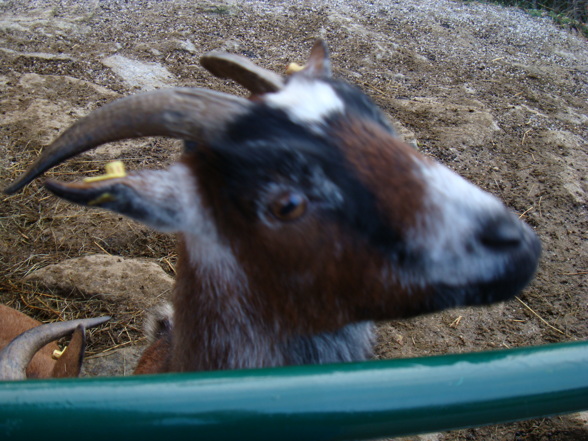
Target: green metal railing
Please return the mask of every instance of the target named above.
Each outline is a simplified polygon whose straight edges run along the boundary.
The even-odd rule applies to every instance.
[[[149,440],[153,439],[244,440],[330,440],[363,439],[455,429],[579,411],[588,409],[588,341],[503,351],[346,364],[136,377],[63,380],[35,380],[0,383],[0,439],[134,439]]]

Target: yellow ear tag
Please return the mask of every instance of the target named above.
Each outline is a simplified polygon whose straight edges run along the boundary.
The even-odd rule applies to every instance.
[[[58,350],[54,350],[52,354],[52,358],[56,360],[60,358],[63,354],[67,348],[66,346],[62,351]]]
[[[300,70],[304,69],[304,66],[300,66],[299,64],[295,63],[290,63],[287,68],[286,70],[286,74],[289,75],[300,71]]]
[[[115,202],[117,199],[113,194],[106,192],[96,198],[88,202],[87,203],[88,206],[93,206],[105,204],[111,202]]]
[[[121,178],[127,176],[124,165],[122,161],[115,161],[108,163],[105,167],[106,174],[94,177],[90,177],[84,178],[84,182],[89,183],[101,181],[111,179],[117,178]]]

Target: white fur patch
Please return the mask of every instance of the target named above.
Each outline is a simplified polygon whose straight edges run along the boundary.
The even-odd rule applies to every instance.
[[[219,234],[212,214],[209,208],[204,205],[200,195],[196,180],[184,165],[187,173],[184,177],[185,184],[182,188],[181,205],[180,209],[184,212],[184,224],[181,229],[186,242],[191,264],[204,274],[209,275],[217,280],[217,285],[227,287],[237,283],[244,284],[245,278],[229,245]],[[181,170],[176,171],[181,175]]]
[[[240,270],[232,251],[229,246],[220,236],[211,212],[203,203],[197,181],[189,167],[181,163],[175,163],[166,170],[146,170],[133,175],[129,175],[129,179],[143,196],[142,201],[146,201],[147,213],[139,220],[161,231],[182,233],[185,239],[191,265],[204,273],[218,278],[218,283],[225,286],[235,283],[235,276]]]
[[[159,231],[166,232],[176,232],[185,231],[193,226],[205,223],[199,213],[198,206],[194,205],[192,196],[197,193],[197,189],[194,176],[188,168],[183,163],[174,163],[166,170],[144,170],[130,173],[126,179],[129,186],[135,189],[138,195],[133,198],[133,204],[143,208],[140,215],[134,216],[126,210],[118,210],[129,215]]]
[[[489,252],[478,239],[486,221],[508,215],[506,207],[495,197],[474,185],[444,166],[436,163],[428,163],[421,168],[422,178],[427,184],[427,193],[423,213],[408,240],[412,249],[425,257],[426,271],[426,279],[423,283],[441,283],[453,286],[458,286],[473,282],[490,281],[503,271],[508,259],[507,255]],[[415,274],[410,279],[424,276],[424,274]]]
[[[163,337],[166,333],[170,333],[173,327],[173,307],[169,302],[164,302],[150,309],[145,316],[144,326],[144,334],[147,338],[150,344],[154,343],[158,338]]]
[[[320,124],[328,117],[334,113],[339,112],[343,112],[345,107],[343,102],[338,96],[329,84],[320,81],[302,77],[293,77],[287,84],[285,88],[276,93],[268,94],[264,96],[266,103],[271,106],[285,111],[293,121],[301,123]]]

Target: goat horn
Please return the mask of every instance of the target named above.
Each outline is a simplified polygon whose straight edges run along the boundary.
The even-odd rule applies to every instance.
[[[165,136],[193,141],[203,141],[222,128],[228,120],[246,111],[252,103],[248,100],[219,92],[195,88],[174,88],[134,95],[115,101],[96,110],[74,124],[49,146],[45,148],[37,160],[19,180],[3,191],[8,194],[15,193],[50,168],[76,155],[108,142],[125,139],[149,136]]]
[[[200,58],[201,65],[215,76],[225,79],[231,79],[247,89],[255,95],[259,95],[276,92],[280,90],[284,87],[284,82],[281,76],[273,72],[258,66],[245,57],[239,55],[215,51],[206,54]]]
[[[47,344],[53,341],[70,334],[75,331],[78,326],[89,328],[97,326],[109,320],[109,316],[95,318],[74,320],[70,321],[45,324],[35,327],[21,334],[12,340],[0,353],[0,379],[5,381],[26,379],[26,369],[30,361],[37,351]]]

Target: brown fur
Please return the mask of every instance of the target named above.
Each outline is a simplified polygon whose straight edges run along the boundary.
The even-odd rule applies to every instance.
[[[134,372],[134,375],[139,375],[159,373],[170,371],[170,363],[171,347],[168,340],[162,337],[157,340],[148,347],[143,353]]]
[[[0,349],[4,347],[14,338],[26,331],[41,324],[41,323],[18,311],[4,305],[0,305]],[[53,352],[59,349],[58,345],[54,342],[48,344],[39,350],[32,359],[26,370],[27,378],[51,378],[56,361],[52,357]]]
[[[424,290],[414,290],[410,293],[411,301],[407,301],[409,295],[405,289],[389,281],[383,282],[382,271],[387,259],[364,240],[354,239],[337,224],[324,222],[313,219],[310,224],[300,229],[294,227],[283,236],[278,232],[265,230],[263,236],[249,235],[245,246],[240,243],[242,265],[251,276],[250,281],[257,294],[263,298],[262,305],[266,308],[261,313],[265,321],[278,320],[284,327],[279,331],[302,335],[333,331],[352,322],[382,318],[411,316],[419,313],[422,307],[421,299],[427,294]],[[290,288],[286,290],[276,290],[277,286]],[[280,271],[275,268],[283,268],[288,270]],[[267,269],[261,272],[255,268]]]
[[[233,204],[223,200],[217,189],[223,186],[218,174],[204,166],[196,159],[186,154],[182,162],[190,167],[200,183],[203,200],[216,213],[215,220],[237,254],[239,264],[247,275],[251,291],[256,294],[249,300],[242,299],[266,323],[280,322],[281,327],[272,332],[278,334],[309,334],[333,331],[351,322],[382,317],[402,317],[415,315],[422,311],[422,300],[427,294],[426,289],[413,289],[410,294],[412,301],[405,301],[407,294],[401,286],[391,286],[389,280],[382,282],[382,271],[388,260],[364,240],[344,230],[345,226],[310,215],[296,222],[273,229],[243,220]],[[335,124],[332,133],[355,174],[366,187],[376,195],[378,208],[387,223],[400,233],[416,225],[418,212],[422,212],[425,185],[416,167],[415,160],[425,163],[429,160],[373,122],[356,118]],[[189,300],[176,299],[176,307],[184,311],[200,308],[198,295],[192,294]],[[194,278],[197,270],[186,264],[186,250],[180,252],[180,260],[185,266],[178,280]],[[185,283],[187,289],[199,285],[200,281],[190,280]],[[187,317],[185,324],[189,327],[199,326]],[[300,274],[300,280],[290,280],[292,274]],[[305,274],[312,275],[312,280],[301,281]],[[289,287],[288,291],[277,291],[275,287]],[[353,144],[368,139],[370,144]],[[358,262],[364,263],[358,270]],[[176,293],[184,291],[178,287]]]
[[[53,352],[59,350],[59,346],[54,342],[49,343],[36,352],[26,368],[26,377],[30,379],[77,377],[81,369],[85,347],[85,332],[83,328],[79,327],[74,332],[69,345],[57,360],[53,358]],[[4,305],[0,305],[0,349],[2,349],[16,337],[25,332],[40,325],[42,323],[18,311]]]
[[[384,283],[382,272],[388,260],[363,239],[344,230],[344,226],[318,217],[308,216],[295,223],[282,225],[278,230],[245,221],[233,205],[224,202],[216,189],[223,185],[217,174],[203,166],[188,154],[181,161],[192,168],[199,181],[203,203],[217,213],[215,221],[229,241],[226,245],[236,253],[238,265],[247,277],[248,290],[244,288],[242,280],[229,285],[214,274],[202,274],[192,263],[183,235],[179,237],[177,277],[173,300],[175,312],[172,346],[157,342],[160,350],[171,350],[171,371],[201,370],[261,366],[267,363],[266,357],[281,357],[267,348],[285,345],[289,338],[335,331],[350,323],[377,318],[412,316],[421,312],[426,293],[424,289],[410,291],[411,302],[406,300],[408,294],[400,285],[392,286],[389,280]],[[387,182],[395,190],[382,195],[379,208],[395,214],[394,222],[403,226],[415,221],[412,211],[420,208],[423,189],[417,178],[406,171],[413,165],[410,147],[391,138],[388,134],[365,123],[350,127],[347,136],[367,136],[357,131],[374,130],[379,136],[365,159],[348,151],[349,161],[358,169],[360,178],[367,187],[376,187],[378,180]],[[240,352],[246,347],[266,346],[258,352],[254,349],[247,356],[247,365],[235,366],[232,354]],[[374,170],[382,162],[398,173],[381,173]],[[146,360],[137,370],[141,373],[152,372]],[[409,208],[402,212],[390,209],[396,204],[399,208],[408,204],[403,198],[409,198]],[[393,153],[392,158],[382,153],[382,148]],[[352,150],[358,146],[346,145],[346,150]],[[276,287],[289,287],[285,291]],[[410,198],[405,193],[413,191]]]
[[[244,347],[268,346],[266,340],[270,336],[269,331],[257,314],[259,307],[249,291],[243,288],[243,279],[231,285],[225,282],[220,275],[208,270],[204,275],[190,264],[190,258],[184,241],[179,240],[177,276],[173,299],[174,309],[174,321],[173,350],[171,364],[174,371],[223,369],[263,366],[265,355],[252,350],[247,357],[240,361],[235,359],[237,353],[242,352]],[[191,351],[186,351],[185,347],[190,347]]]
[[[411,147],[389,133],[376,123],[357,118],[343,120],[342,124],[337,124],[332,133],[337,136],[337,142],[356,174],[364,185],[376,196],[379,210],[395,228],[398,232],[408,231],[416,225],[418,221],[416,215],[423,212],[423,198],[426,184],[416,169],[416,161],[426,164],[429,160],[420,154]]]

